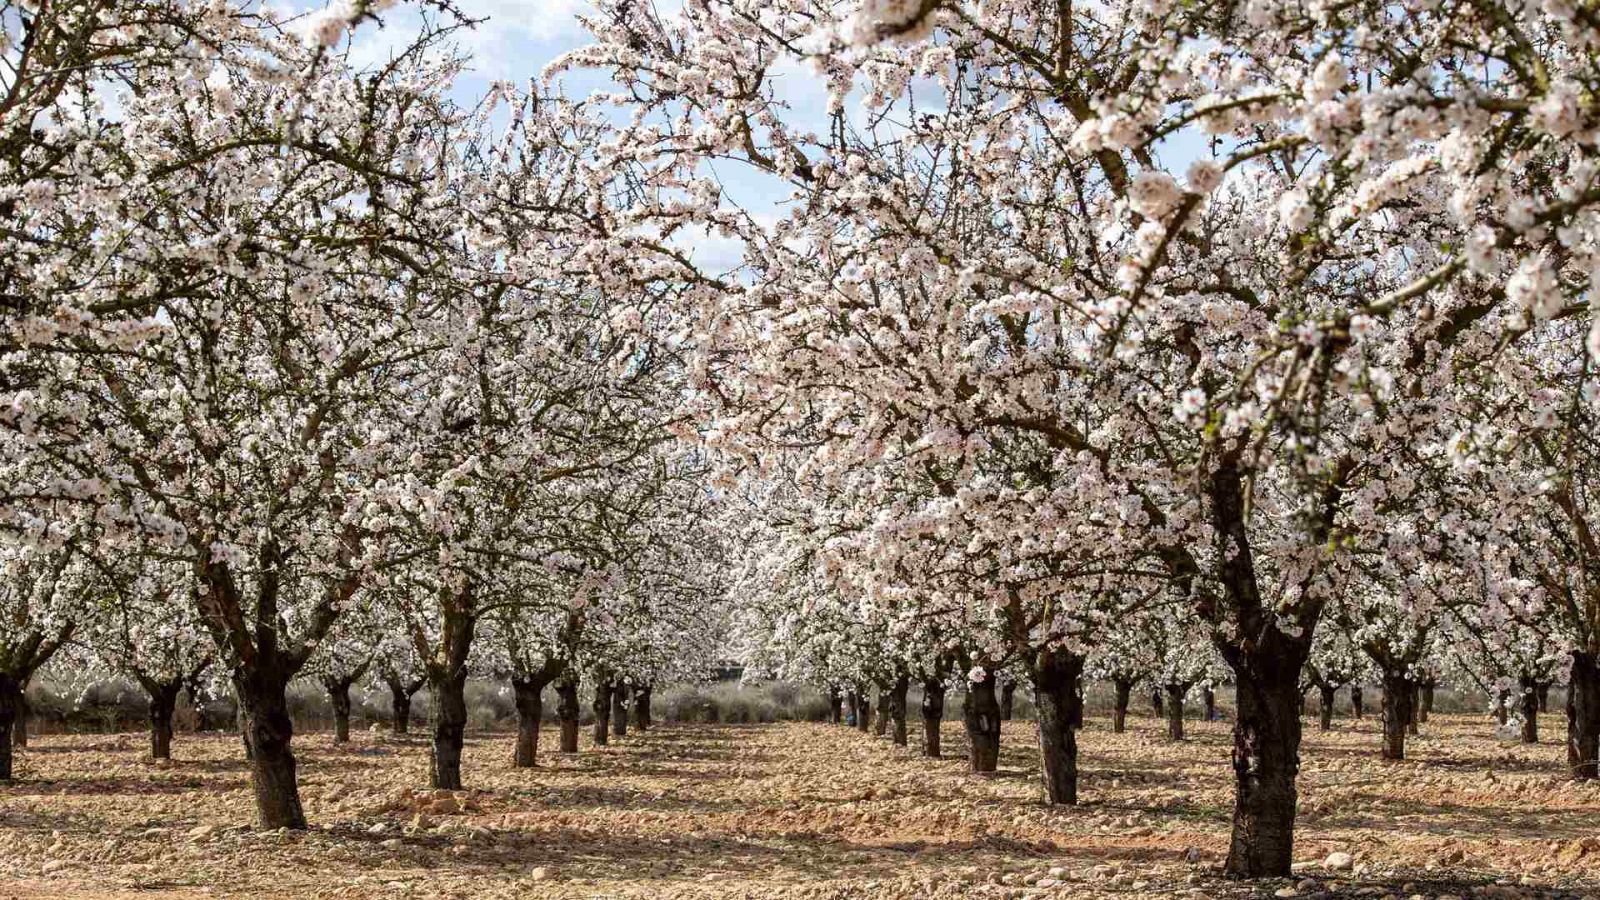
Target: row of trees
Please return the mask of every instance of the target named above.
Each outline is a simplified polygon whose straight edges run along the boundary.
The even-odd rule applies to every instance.
[[[799,3],[699,0],[674,13],[620,0],[598,4],[593,43],[554,68],[603,67],[622,85],[604,158],[672,191],[636,211],[663,232],[690,222],[737,235],[747,250],[736,283],[676,267],[700,335],[691,365],[707,441],[745,466],[742,586],[768,604],[751,636],[774,659],[836,685],[886,684],[896,717],[906,680],[965,676],[975,765],[994,764],[994,671],[1019,671],[1037,698],[1046,795],[1055,803],[1076,800],[1076,690],[1096,652],[1147,618],[1164,640],[1203,648],[1169,676],[1180,686],[1219,664],[1236,687],[1234,827],[1226,867],[1235,876],[1288,875],[1292,858],[1302,679],[1320,637],[1336,629],[1378,665],[1400,721],[1430,635],[1466,633],[1485,658],[1544,679],[1559,662],[1570,685],[1568,756],[1575,777],[1594,778],[1600,753],[1600,589],[1593,500],[1600,324],[1592,298],[1597,199],[1594,23],[1577,7],[1505,8],[1472,0],[1400,7],[1385,4],[923,2]],[[735,166],[784,197],[776,213],[745,205],[720,187]],[[825,102],[793,87],[799,66],[819,72]]]
[[[1332,622],[1378,665],[1398,710],[1434,626],[1464,630],[1486,659],[1565,661],[1572,772],[1594,778],[1600,750],[1600,558],[1593,504],[1600,320],[1590,296],[1597,224],[1595,23],[1581,6],[1239,4],[694,0],[667,11],[637,0],[602,0],[586,22],[593,39],[521,89],[501,84],[471,109],[447,99],[465,60],[449,48],[450,11],[421,7],[422,39],[366,70],[348,64],[346,35],[388,4],[348,0],[295,24],[246,2],[97,2],[5,6],[7,97],[0,107],[0,294],[6,305],[1,520],[8,542],[2,696],[75,630],[80,607],[129,590],[191,614],[242,701],[263,821],[300,825],[283,688],[363,610],[415,653],[436,696],[435,782],[458,782],[461,687],[480,636],[501,615],[534,617],[503,643],[535,683],[570,620],[617,637],[589,667],[626,666],[737,597],[752,650],[854,684],[966,678],[977,755],[995,754],[994,672],[1010,668],[1033,685],[1049,800],[1075,801],[1077,692],[1096,648],[1145,638],[1204,648],[1164,675],[1180,686],[1223,672],[1237,687],[1232,875],[1288,875],[1292,855],[1302,676]],[[733,239],[744,254],[731,272],[690,252],[698,235]],[[615,88],[569,98],[560,78],[594,69]],[[760,187],[743,206],[731,185]],[[807,641],[839,629],[860,639]]]
[[[668,335],[639,329],[639,312],[665,297],[602,259],[627,256],[623,242],[602,242],[617,186],[582,163],[588,127],[558,103],[502,87],[470,109],[448,99],[464,60],[448,42],[460,23],[448,9],[428,10],[421,36],[380,64],[358,71],[338,51],[347,32],[382,11],[378,2],[340,3],[301,23],[254,3],[106,2],[4,5],[6,94],[0,152],[0,291],[6,307],[0,464],[5,468],[0,621],[0,730],[10,732],[28,679],[63,647],[137,679],[151,695],[154,751],[167,753],[175,695],[204,669],[225,679],[238,702],[262,825],[303,828],[285,689],[295,677],[320,677],[341,710],[353,683],[371,671],[393,686],[398,707],[424,683],[433,697],[432,785],[460,788],[466,678],[475,672],[509,678],[530,715],[548,684],[574,712],[580,672],[609,692],[699,670],[719,644],[721,547],[701,449],[677,441],[684,366]],[[525,725],[519,759],[532,763],[538,721]],[[0,778],[11,777],[10,742],[0,742]]]

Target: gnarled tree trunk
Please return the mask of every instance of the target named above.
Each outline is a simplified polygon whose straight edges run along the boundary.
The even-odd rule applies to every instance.
[[[467,715],[465,697],[466,671],[463,665],[452,672],[430,672],[430,693],[433,709],[433,732],[430,762],[430,783],[433,788],[445,790],[461,790],[463,786],[461,765]]]
[[[351,711],[350,684],[339,680],[326,680],[324,683],[329,695],[334,716],[334,743],[348,743],[350,738],[350,719]]]
[[[891,722],[891,740],[897,746],[906,746],[908,742],[907,727],[907,697],[910,678],[902,674],[888,691],[888,709]]]
[[[30,709],[26,692],[26,685],[24,685],[17,698],[16,704],[15,721],[9,735],[11,745],[18,749],[26,749],[29,744],[29,726]],[[0,742],[4,742],[6,738],[6,732],[0,729]]]
[[[1074,725],[1081,702],[1078,690],[1083,666],[1083,657],[1063,649],[1056,648],[1039,651],[1032,670],[1044,788],[1048,802],[1054,804],[1075,804],[1077,783],[1077,749]]]
[[[560,723],[560,752],[564,754],[575,754],[579,752],[580,709],[579,692],[579,681],[575,674],[570,674],[557,682],[557,712]]]
[[[391,695],[392,731],[396,734],[405,734],[409,732],[409,728],[413,695],[425,685],[425,679],[417,679],[409,683],[402,680],[396,674],[386,673],[383,677]]]
[[[151,755],[153,759],[170,759],[173,736],[173,717],[179,693],[184,685],[182,679],[174,679],[167,681],[141,676],[136,676],[147,694]]]
[[[1357,684],[1352,684],[1349,689],[1350,698],[1353,718],[1359,720],[1364,717],[1364,700],[1362,687]]]
[[[612,706],[611,713],[611,725],[613,737],[626,737],[628,725],[628,703],[630,691],[625,683],[618,682],[612,686],[611,697]]]
[[[1154,686],[1151,693],[1152,709],[1155,716],[1160,717],[1164,715],[1164,706],[1162,689],[1158,686]]]
[[[1327,732],[1331,727],[1336,691],[1334,686],[1327,684],[1321,684],[1319,688],[1320,703],[1319,718],[1319,729]]]
[[[842,698],[839,691],[830,687],[827,691],[828,704],[829,708],[829,720],[831,724],[840,725],[843,717],[842,706]]]
[[[1428,676],[1419,682],[1417,721],[1421,723],[1426,723],[1433,710],[1437,680]]]
[[[542,691],[554,675],[551,667],[547,666],[538,672],[514,672],[511,678],[518,717],[518,731],[513,757],[514,767],[524,768],[536,766],[540,729],[542,725]]]
[[[878,688],[877,701],[877,712],[873,729],[876,736],[881,737],[887,735],[891,709],[890,694],[891,690],[889,686],[880,684]]]
[[[1166,697],[1165,705],[1168,728],[1168,739],[1172,741],[1181,741],[1185,740],[1184,725],[1184,702],[1189,686],[1184,684],[1170,683],[1165,686]]]
[[[1525,677],[1520,680],[1521,692],[1520,700],[1522,720],[1520,734],[1521,742],[1525,744],[1538,744],[1538,713],[1537,686],[1533,679]]]
[[[0,671],[0,781],[11,781],[14,776],[14,733],[22,724],[23,713],[22,686],[14,675]]]
[[[945,704],[946,688],[943,679],[924,679],[921,707],[924,735],[924,755],[931,758],[938,758],[941,753],[941,727]]]
[[[1238,677],[1233,759],[1236,783],[1236,797],[1230,849],[1225,869],[1231,875],[1254,878],[1287,876],[1290,871],[1297,800],[1297,779],[1301,735],[1299,672],[1310,646],[1309,628],[1300,642],[1281,647],[1275,631],[1265,647],[1233,648],[1231,663]]]
[[[635,727],[641,732],[647,731],[653,724],[651,704],[653,686],[648,683],[638,685],[634,692],[633,707]]]
[[[1002,685],[999,696],[1000,714],[1001,721],[1010,721],[1013,717],[1016,682],[1008,681]]]
[[[1390,760],[1403,760],[1405,756],[1405,739],[1407,730],[1413,720],[1412,706],[1414,683],[1405,671],[1388,671],[1383,674],[1383,743],[1382,758]]]
[[[291,750],[293,728],[288,709],[286,689],[291,676],[258,665],[251,670],[237,669],[232,679],[241,705],[241,717],[252,770],[252,784],[257,805],[259,824],[265,830],[281,828],[304,829],[307,824],[298,791],[295,760]]]
[[[969,763],[971,771],[979,773],[993,772],[997,769],[1000,745],[1001,723],[993,676],[976,683],[969,682],[963,704],[963,719],[969,742]]]
[[[871,702],[867,691],[863,688],[858,688],[855,693],[856,703],[856,720],[857,728],[863,733],[870,732]]]
[[[1573,651],[1567,705],[1568,729],[1567,756],[1573,777],[1586,780],[1600,777],[1600,656],[1581,651]]]
[[[1124,733],[1126,728],[1126,722],[1131,696],[1133,681],[1123,678],[1118,678],[1114,680],[1115,692],[1115,701],[1112,718],[1113,732],[1119,734]]]
[[[603,746],[608,744],[612,695],[612,687],[608,673],[600,672],[596,674],[592,706],[594,720],[593,729],[593,738],[596,745]]]

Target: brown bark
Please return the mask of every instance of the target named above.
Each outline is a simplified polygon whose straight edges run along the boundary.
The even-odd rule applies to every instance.
[[[1333,710],[1336,694],[1336,689],[1333,685],[1324,684],[1319,687],[1320,704],[1319,717],[1319,729],[1326,732],[1331,729]]]
[[[1001,687],[999,700],[1000,706],[1000,717],[1002,721],[1009,721],[1013,718],[1014,702],[1016,683],[1012,681],[1008,681]]]
[[[609,741],[609,731],[612,700],[612,686],[607,672],[596,672],[592,707],[592,711],[594,719],[593,732],[594,743],[599,746],[607,745]]]
[[[557,712],[560,723],[560,752],[564,754],[575,754],[579,752],[580,709],[579,692],[579,682],[576,674],[570,674],[557,682]]]
[[[25,685],[16,699],[15,721],[10,733],[10,744],[17,749],[26,749],[29,744],[29,732],[28,728],[30,711],[26,693]],[[4,742],[6,732],[0,728],[0,742]]]
[[[828,704],[829,708],[829,720],[831,724],[837,725],[841,724],[843,716],[842,706],[843,706],[842,698],[839,691],[830,687],[827,691]]]
[[[993,676],[991,675],[980,682],[968,684],[963,705],[963,718],[969,742],[969,763],[971,771],[979,773],[994,772],[998,766],[1000,742],[1001,723]]]
[[[1115,691],[1115,702],[1112,720],[1113,732],[1119,734],[1124,733],[1126,728],[1126,720],[1131,697],[1132,681],[1124,678],[1114,679]]]
[[[1567,753],[1569,766],[1575,778],[1587,780],[1600,777],[1600,656],[1575,650],[1572,654],[1567,707],[1568,729]]]
[[[462,666],[451,672],[430,673],[430,693],[433,709],[433,730],[430,761],[430,786],[440,790],[463,790],[462,760],[467,712],[465,699],[466,669]]]
[[[396,734],[405,734],[409,732],[412,700],[413,695],[426,684],[425,679],[416,679],[410,682],[403,681],[396,673],[387,672],[382,676],[391,694],[392,731]]]
[[[858,729],[864,733],[870,732],[871,704],[867,691],[863,688],[858,688],[854,694],[855,698],[856,724]]]
[[[1431,677],[1422,680],[1419,684],[1417,719],[1419,723],[1426,723],[1433,710],[1437,680]]]
[[[286,692],[289,676],[257,666],[252,670],[237,669],[234,676],[236,692],[241,704],[241,717],[252,770],[252,784],[258,812],[258,824],[265,830],[284,828],[300,830],[307,827],[296,779],[296,763],[291,748],[293,726],[288,711]]]
[[[1520,738],[1523,744],[1535,744],[1539,742],[1538,727],[1538,715],[1537,686],[1533,679],[1524,677],[1520,680],[1521,692],[1520,698],[1521,712],[1521,721]]]
[[[1168,740],[1176,742],[1185,740],[1184,725],[1184,700],[1190,685],[1175,683],[1168,683],[1165,687],[1166,696],[1165,705],[1168,729]]]
[[[1360,685],[1352,684],[1349,689],[1350,698],[1352,710],[1352,717],[1358,720],[1362,719],[1364,715],[1364,699],[1362,687]]]
[[[1031,674],[1033,680],[1044,789],[1048,803],[1071,805],[1077,802],[1077,749],[1074,724],[1082,701],[1078,689],[1083,666],[1083,657],[1062,649],[1046,649],[1037,655]]]
[[[876,736],[881,737],[885,736],[888,732],[891,702],[889,696],[891,690],[889,686],[880,684],[878,688],[876,717],[873,730]]]
[[[11,781],[14,776],[14,752],[12,735],[21,723],[22,687],[18,680],[11,673],[0,672],[0,781]]]
[[[543,671],[536,673],[513,673],[511,680],[518,717],[518,731],[513,758],[514,766],[524,768],[536,766],[540,728],[542,724],[542,691],[551,678],[551,673]]]
[[[337,680],[331,680],[324,683],[329,694],[334,717],[334,743],[348,743],[350,736],[350,720],[351,710],[350,685]]]
[[[611,693],[611,723],[612,735],[618,737],[625,737],[628,729],[628,704],[630,691],[628,685],[619,682],[613,685]]]
[[[907,696],[910,679],[902,674],[889,689],[888,696],[889,717],[891,721],[891,740],[897,746],[906,746],[908,742],[907,727]]]
[[[179,693],[184,685],[182,679],[174,679],[167,681],[141,676],[136,677],[147,694],[151,755],[152,759],[170,759],[173,736],[173,717]]]
[[[1403,760],[1405,756],[1405,739],[1407,730],[1414,718],[1411,708],[1414,694],[1414,685],[1408,674],[1403,671],[1390,671],[1383,674],[1383,743],[1382,758],[1390,760]]]
[[[646,683],[638,686],[634,693],[633,707],[635,727],[641,732],[647,731],[653,724],[651,703],[653,688],[652,684]]]
[[[943,679],[925,679],[923,685],[923,692],[921,707],[924,735],[924,755],[931,758],[938,758],[941,754],[941,727],[945,704],[946,688]]]

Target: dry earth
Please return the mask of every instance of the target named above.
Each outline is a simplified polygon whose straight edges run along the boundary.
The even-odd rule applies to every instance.
[[[663,726],[572,759],[543,753],[536,771],[511,767],[509,734],[474,735],[467,747],[468,793],[426,793],[426,741],[367,733],[341,748],[322,733],[296,738],[310,833],[254,831],[247,775],[235,737],[179,735],[172,765],[146,762],[142,735],[42,737],[23,754],[18,783],[0,787],[0,897],[154,897],[769,898],[1010,897],[1062,898],[1419,897],[1600,897],[1600,788],[1564,778],[1559,743],[1527,747],[1499,743],[1479,717],[1434,717],[1403,764],[1378,761],[1376,723],[1341,721],[1330,735],[1307,731],[1296,880],[1250,884],[1228,882],[1215,874],[1226,845],[1230,794],[1226,724],[1193,724],[1189,742],[1169,745],[1147,717],[1118,737],[1099,719],[1083,732],[1083,805],[1073,809],[1040,805],[1031,723],[1008,723],[1001,773],[984,779],[965,773],[959,727],[949,722],[944,736],[952,758],[934,762],[845,728],[805,724],[757,726]],[[1352,854],[1352,871],[1327,872],[1322,861],[1334,851]],[[1556,716],[1548,716],[1546,734],[1563,733]]]

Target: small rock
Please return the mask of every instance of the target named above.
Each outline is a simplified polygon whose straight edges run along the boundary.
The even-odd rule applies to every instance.
[[[1285,887],[1279,889],[1274,892],[1274,896],[1278,898],[1292,898],[1297,896],[1298,894],[1295,888],[1291,887]]]
[[[65,860],[56,859],[48,861],[41,866],[41,873],[47,875],[60,871],[66,868],[68,864]]]
[[[216,832],[218,828],[214,825],[206,824],[194,827],[187,832],[187,837],[192,840],[205,840],[211,838]]]
[[[1329,854],[1324,861],[1324,867],[1331,871],[1347,871],[1353,868],[1354,861],[1352,855],[1348,853],[1340,851]]]
[[[379,846],[385,849],[393,850],[401,847],[403,843],[399,838],[392,838],[380,842]]]
[[[546,880],[550,877],[550,873],[547,867],[540,866],[535,868],[531,871],[530,876],[534,881],[542,881]]]

